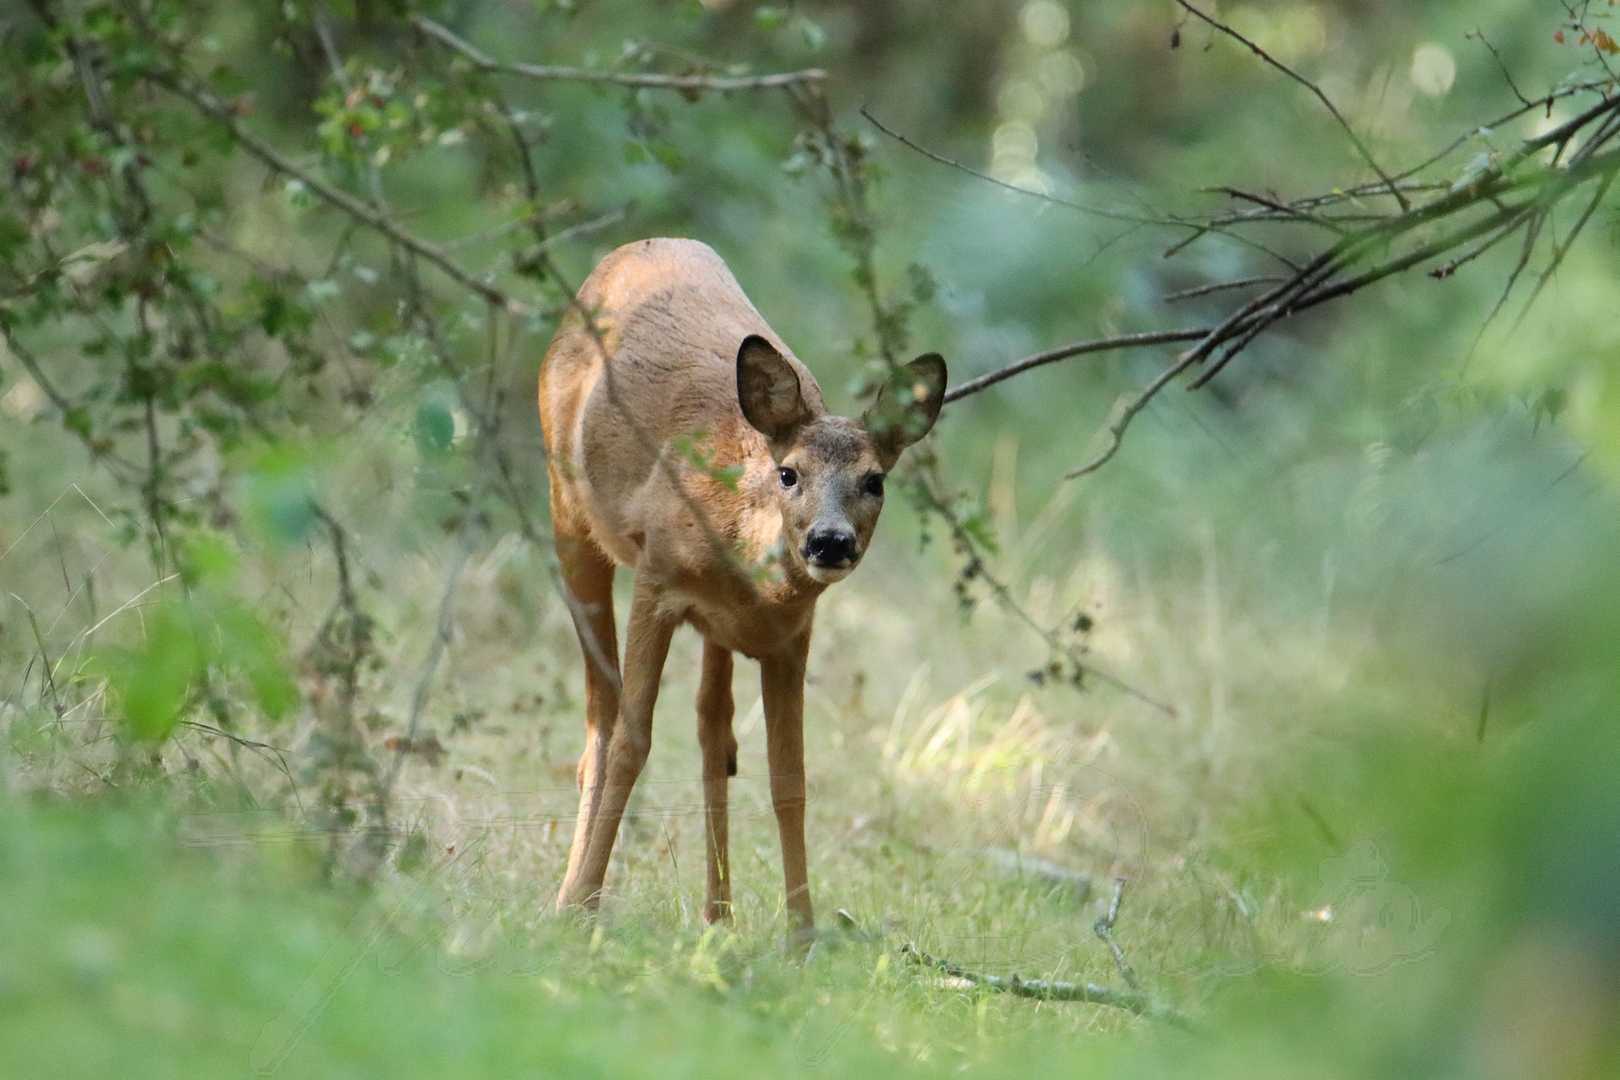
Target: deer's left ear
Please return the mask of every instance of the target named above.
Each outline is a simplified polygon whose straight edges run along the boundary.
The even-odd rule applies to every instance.
[[[882,453],[891,460],[897,459],[902,451],[925,436],[933,427],[942,406],[947,380],[946,364],[938,353],[929,353],[919,357],[897,371],[864,415],[863,422],[876,441]]]

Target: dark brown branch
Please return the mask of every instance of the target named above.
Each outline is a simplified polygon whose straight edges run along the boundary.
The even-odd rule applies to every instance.
[[[1339,223],[1311,212],[1307,209],[1281,202],[1270,197],[1229,186],[1221,186],[1213,190],[1239,200],[1256,204],[1273,212],[1267,215],[1248,217],[1241,220],[1297,220],[1314,224],[1342,236],[1348,231]]]
[[[993,371],[969,380],[947,391],[943,400],[947,405],[1026,371],[1075,356],[1108,351],[1198,340],[1209,333],[1208,328],[1142,332],[1068,344],[1023,358]]]
[[[1210,16],[1186,0],[1176,0],[1180,7],[1215,29],[1244,45],[1265,62],[1309,90],[1324,106],[1344,130],[1360,155],[1378,176],[1403,210],[1409,209],[1409,203],[1396,184],[1395,179],[1388,175],[1377,162],[1346,119],[1320,87],[1274,57],[1256,43],[1228,25]]]
[[[1513,121],[1534,110],[1545,108],[1550,113],[1552,105],[1565,98],[1588,92],[1601,92],[1610,84],[1608,80],[1582,82],[1550,93],[1482,124],[1457,137],[1441,149],[1419,163],[1398,174],[1395,179],[1400,182],[1427,170],[1437,164],[1484,130],[1493,130]]]
[[[1104,431],[1106,446],[1089,461],[1065,475],[1070,480],[1096,471],[1118,454],[1127,427],[1148,403],[1177,377],[1212,354],[1221,345],[1232,342],[1219,359],[1188,386],[1193,390],[1205,385],[1268,326],[1293,314],[1351,294],[1370,284],[1406,270],[1497,230],[1515,227],[1526,213],[1542,213],[1574,188],[1594,177],[1604,177],[1608,184],[1620,169],[1620,150],[1585,159],[1529,180],[1511,180],[1495,170],[1475,183],[1401,216],[1392,223],[1346,238],[1316,258],[1295,278],[1238,309],[1138,393],[1123,402]],[[1538,188],[1525,200],[1449,233],[1439,239],[1377,265],[1359,275],[1334,282],[1331,278],[1369,247],[1397,239],[1422,225],[1525,187]],[[1516,157],[1521,160],[1535,149],[1527,144]],[[1589,110],[1588,122],[1602,115],[1604,110]],[[1609,109],[1620,108],[1620,98],[1606,104]],[[1545,147],[1549,142],[1532,140]]]
[[[750,76],[675,75],[645,72],[641,73],[499,61],[483,52],[443,25],[425,16],[415,15],[410,20],[418,30],[454,51],[480,70],[503,73],[543,81],[566,81],[608,84],[634,88],[661,89],[693,93],[709,92],[724,93],[773,89],[820,82],[827,77],[824,70],[814,69]]]

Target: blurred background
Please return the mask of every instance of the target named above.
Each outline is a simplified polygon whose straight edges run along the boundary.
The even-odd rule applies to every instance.
[[[952,403],[895,488],[870,558],[821,603],[806,703],[811,873],[824,939],[806,966],[783,957],[780,879],[752,665],[736,675],[741,768],[732,793],[737,929],[704,929],[695,635],[677,634],[657,715],[654,751],[616,852],[602,924],[585,930],[550,914],[572,827],[583,674],[550,550],[534,376],[572,285],[621,242],[684,235],[710,243],[841,412],[857,413],[886,356],[944,353],[955,384],[1068,341],[1219,323],[1250,293],[1174,294],[1307,262],[1335,235],[1296,220],[1199,235],[1167,218],[1207,219],[1237,207],[1223,185],[1289,201],[1377,179],[1312,93],[1171,2],[798,3],[515,0],[253,4],[0,2],[0,327],[0,1061],[9,1076],[281,1070],[285,1075],[864,1072],[1605,1076],[1620,1073],[1620,320],[1615,319],[1620,196],[1604,193],[1568,250],[1584,197],[1556,210],[1497,316],[1523,245],[1504,242],[1440,281],[1416,269],[1273,327],[1200,391],[1172,385],[1137,416],[1113,461],[1076,481],[1114,410],[1174,360],[1175,347],[1094,353],[1039,368]],[[1446,187],[1615,93],[1612,3],[1263,2],[1201,6],[1321,88],[1378,161],[1402,172],[1457,144],[1417,178]],[[1192,1018],[1193,1032],[1117,1009],[991,993],[906,962],[905,941],[985,975],[1127,984],[1093,925],[1119,877],[1127,881],[1114,933],[1144,994]],[[630,73],[722,80],[816,70],[787,89],[624,86]],[[485,72],[476,56],[596,74]]]

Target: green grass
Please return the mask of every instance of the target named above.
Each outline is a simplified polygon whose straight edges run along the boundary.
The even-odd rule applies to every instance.
[[[574,813],[573,763],[580,741],[577,647],[536,555],[508,540],[475,554],[460,582],[453,638],[425,717],[445,756],[406,758],[392,816],[403,842],[371,891],[322,880],[325,843],[273,759],[184,727],[155,756],[123,746],[80,637],[92,616],[70,607],[47,639],[69,709],[59,720],[23,656],[8,674],[0,834],[0,1076],[234,1074],[276,1064],[278,1075],[978,1074],[1481,1075],[1481,1060],[1575,1047],[1559,1075],[1596,1077],[1612,1056],[1612,860],[1600,854],[1620,828],[1605,781],[1612,735],[1590,720],[1615,704],[1602,644],[1616,639],[1608,576],[1597,572],[1577,599],[1552,566],[1539,578],[1486,559],[1496,618],[1530,628],[1497,665],[1483,741],[1476,670],[1458,623],[1480,600],[1430,578],[1400,595],[1406,620],[1384,619],[1407,550],[1359,549],[1329,592],[1317,567],[1345,546],[1332,513],[1284,515],[1294,555],[1263,559],[1266,522],[1248,520],[1225,490],[1169,563],[1116,546],[1104,509],[1015,506],[1009,441],[993,451],[988,494],[1004,544],[998,569],[1039,619],[1095,611],[1092,660],[1171,701],[1171,717],[1108,688],[1035,687],[1039,645],[995,611],[959,618],[939,545],[917,549],[901,511],[857,577],[825,598],[806,695],[811,877],[823,939],[805,965],[786,955],[776,834],[767,791],[757,676],[747,663],[736,674],[741,772],[732,789],[736,927],[710,931],[701,924],[703,853],[693,714],[698,642],[679,634],[663,681],[651,762],[617,846],[601,922],[589,927],[551,914]],[[366,538],[367,603],[389,632],[360,689],[374,753],[402,728],[443,583],[443,543],[377,530]],[[984,973],[1121,984],[1107,949],[1091,930],[1116,874],[1130,880],[1116,935],[1147,990],[1196,1019],[1194,1036],[1100,1006],[1035,1002],[963,987],[903,961],[906,941]],[[290,642],[308,641],[330,598],[330,568],[272,550],[243,554],[243,589]],[[94,513],[62,504],[60,536],[40,529],[17,550],[24,596],[54,618],[64,585],[46,572],[60,559],[77,571]],[[331,695],[305,664],[298,675],[311,706],[258,735],[286,748],[305,801],[313,798],[304,755]],[[1092,875],[1092,894],[996,865],[1008,848]],[[134,558],[103,564],[99,620],[147,586]],[[379,522],[396,520],[409,486],[364,497]],[[100,630],[138,640],[139,602]],[[351,473],[409,466],[381,453]],[[848,910],[862,932],[840,933],[834,910]],[[1353,468],[1324,486],[1366,484]],[[1553,987],[1518,1003],[1525,982]],[[1055,545],[1070,557],[1043,570]]]

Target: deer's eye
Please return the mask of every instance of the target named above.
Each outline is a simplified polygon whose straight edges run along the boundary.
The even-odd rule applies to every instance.
[[[783,467],[778,470],[779,481],[784,489],[790,489],[796,486],[799,478],[797,471],[792,468],[787,467]]]
[[[866,477],[863,484],[863,490],[867,495],[878,498],[882,498],[884,494],[884,474],[874,472]]]

